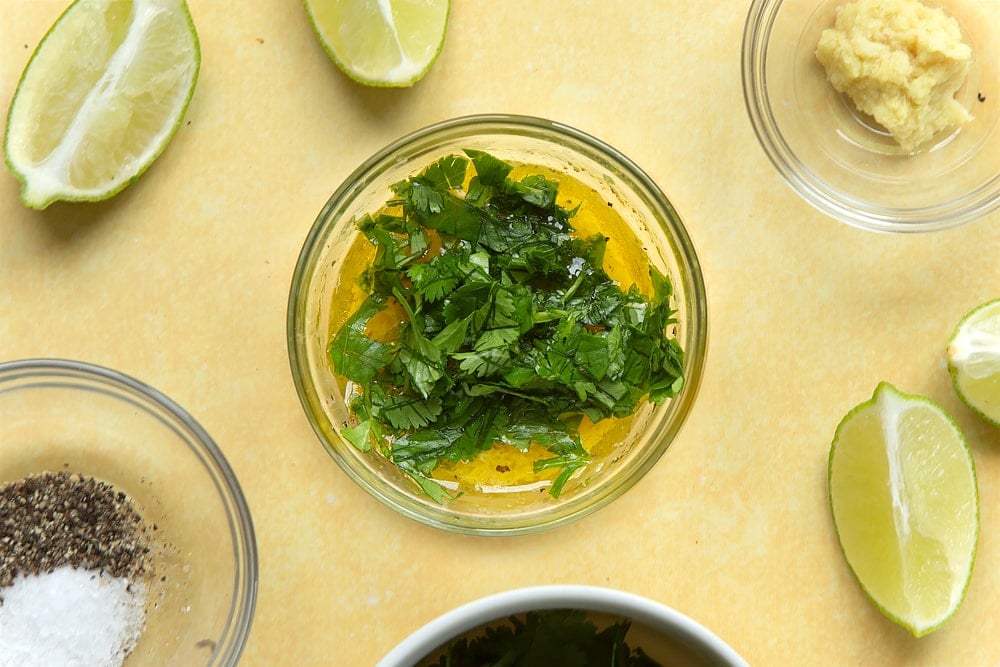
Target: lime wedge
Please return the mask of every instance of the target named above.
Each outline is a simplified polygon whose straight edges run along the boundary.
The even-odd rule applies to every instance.
[[[21,198],[25,205],[42,210],[55,200],[96,201],[109,198],[137,179],[162,152],[178,128],[194,89],[200,65],[199,43],[185,0],[76,0],[54,23],[36,49],[22,75],[9,110],[4,143],[6,162],[22,184]]]
[[[948,366],[956,393],[968,407],[995,426],[1000,427],[1000,298],[980,305],[965,315],[956,327],[949,341],[946,353]]]
[[[917,636],[923,636],[941,627],[958,610],[971,576],[979,531],[979,508],[974,463],[964,437],[951,417],[937,404],[924,397],[903,394],[887,383],[880,383],[871,399],[849,411],[837,428],[829,456],[830,499],[835,527],[845,558],[864,591],[885,615]]]
[[[357,82],[370,86],[397,87],[409,86],[422,79],[438,57],[444,43],[450,7],[449,0],[304,0],[305,8],[320,41],[330,57],[345,74]]]

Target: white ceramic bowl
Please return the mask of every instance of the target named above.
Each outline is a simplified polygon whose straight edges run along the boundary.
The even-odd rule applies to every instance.
[[[638,595],[607,588],[577,585],[551,585],[522,588],[487,596],[454,609],[433,620],[417,630],[392,650],[378,663],[376,667],[412,667],[452,640],[469,631],[508,617],[532,611],[558,609],[577,609],[605,615],[629,618],[633,624],[626,641],[633,647],[640,646],[652,658],[666,664],[682,667],[748,667],[748,663],[720,638],[694,620],[665,605]]]

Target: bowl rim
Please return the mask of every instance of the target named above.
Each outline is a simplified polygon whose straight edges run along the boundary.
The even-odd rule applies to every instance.
[[[667,632],[691,646],[708,654],[711,659],[729,667],[748,667],[748,663],[720,637],[692,618],[673,608],[644,596],[606,587],[572,584],[552,584],[524,587],[496,593],[465,603],[442,614],[415,630],[392,649],[377,663],[375,667],[411,667],[443,644],[463,633],[485,624],[515,614],[544,609],[579,609],[628,617],[659,631]]]
[[[184,409],[172,399],[153,387],[125,373],[89,362],[57,358],[29,358],[0,362],[0,394],[32,387],[59,387],[107,393],[120,400],[127,400],[143,408],[150,405],[167,415],[153,414],[163,425],[180,434],[190,448],[193,442],[202,451],[194,451],[203,465],[210,468],[214,485],[226,509],[227,518],[236,546],[236,572],[232,604],[223,634],[218,639],[216,648],[207,664],[234,667],[238,664],[250,633],[255,613],[259,572],[256,538],[252,517],[238,480],[221,450],[204,428]],[[7,383],[32,377],[33,382],[8,388]],[[83,386],[82,381],[103,387]]]
[[[1000,174],[963,196],[968,200],[957,207],[951,201],[918,209],[867,204],[863,201],[831,187],[807,165],[802,162],[788,144],[774,116],[766,85],[766,68],[771,30],[778,14],[786,0],[752,0],[748,8],[743,30],[741,49],[741,77],[744,105],[758,144],[781,177],[792,190],[815,209],[841,222],[863,230],[897,233],[921,233],[949,229],[982,219],[1000,208]]]
[[[319,441],[341,469],[360,487],[387,507],[411,519],[436,528],[469,535],[511,536],[553,529],[589,515],[616,499],[646,475],[675,439],[693,407],[703,376],[709,337],[707,297],[701,265],[686,227],[670,200],[648,174],[629,158],[602,140],[566,124],[534,116],[514,114],[471,114],[436,122],[405,134],[374,153],[343,179],[317,215],[304,241],[294,268],[289,291],[286,326],[287,345],[293,381],[306,417]],[[581,503],[555,515],[547,514],[544,519],[523,519],[507,521],[486,515],[474,521],[455,521],[445,505],[435,512],[412,506],[403,495],[381,482],[373,484],[333,450],[311,410],[317,397],[308,379],[310,370],[303,336],[296,330],[304,320],[305,300],[296,296],[306,291],[312,260],[320,251],[325,229],[335,224],[327,221],[336,207],[365,181],[365,175],[381,165],[394,161],[399,152],[410,147],[420,147],[430,138],[443,134],[451,139],[458,131],[472,137],[471,129],[489,131],[509,131],[516,135],[535,138],[540,132],[574,142],[573,150],[584,149],[600,156],[635,180],[637,188],[666,213],[666,219],[660,223],[675,245],[674,252],[692,292],[687,297],[688,318],[697,334],[685,350],[686,377],[682,394],[669,400],[677,404],[676,419],[653,449],[657,451],[645,458],[630,477],[618,483],[593,502]]]

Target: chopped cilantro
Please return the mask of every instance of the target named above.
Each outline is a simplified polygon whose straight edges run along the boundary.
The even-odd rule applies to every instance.
[[[618,620],[600,631],[583,610],[544,610],[509,617],[508,622],[488,625],[482,633],[457,639],[450,642],[436,662],[429,663],[428,667],[578,667],[660,667],[660,663],[650,658],[639,648],[631,649],[624,639],[631,625],[628,619]]]
[[[335,371],[356,384],[350,407],[357,422],[342,433],[356,448],[382,452],[439,503],[449,495],[430,475],[443,462],[467,461],[499,442],[525,451],[533,442],[548,449],[551,455],[535,462],[536,471],[559,470],[549,492],[557,497],[567,480],[590,460],[577,429],[583,417],[592,421],[632,415],[643,400],[659,403],[677,394],[682,386],[683,351],[667,331],[675,321],[669,279],[650,266],[654,295],[648,298],[634,285],[622,290],[604,271],[605,237],[580,238],[570,223],[575,212],[557,205],[558,184],[538,174],[511,180],[512,166],[486,153],[471,150],[439,159],[418,175],[391,186],[393,197],[382,212],[362,217],[356,226],[375,247],[374,260],[358,280],[369,296],[333,337],[328,350]],[[382,340],[367,329],[373,316],[390,306],[404,315],[398,338]]]

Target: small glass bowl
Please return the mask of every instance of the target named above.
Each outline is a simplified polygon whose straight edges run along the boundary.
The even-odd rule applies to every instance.
[[[789,185],[815,208],[841,221],[859,228],[890,232],[919,232],[950,228],[978,219],[1000,207],[1000,4],[989,0],[937,0],[933,2],[956,19],[973,51],[973,61],[966,81],[955,97],[972,113],[973,119],[951,132],[945,132],[913,153],[905,152],[884,129],[858,110],[830,84],[814,53],[822,31],[834,24],[837,8],[851,0],[753,0],[746,20],[742,51],[742,74],[745,103],[753,128],[766,154]]]
[[[348,475],[380,501],[407,516],[433,526],[467,534],[519,534],[555,527],[595,511],[626,491],[659,459],[676,435],[691,408],[700,383],[707,336],[707,309],[701,269],[687,232],[667,198],[645,173],[620,153],[595,138],[568,126],[536,118],[502,115],[484,115],[453,119],[422,129],[387,146],[361,165],[334,193],[317,218],[304,243],[291,284],[287,320],[288,345],[293,378],[306,415],[324,447]],[[685,386],[677,396],[657,406],[646,404],[639,409],[626,433],[615,434],[611,454],[587,467],[590,472],[570,480],[557,499],[541,489],[485,493],[465,493],[441,505],[429,499],[386,458],[373,452],[362,454],[341,436],[340,430],[351,419],[344,401],[345,381],[333,373],[327,352],[334,317],[343,320],[346,304],[333,302],[340,283],[342,270],[359,235],[354,223],[362,215],[378,211],[391,196],[390,185],[414,175],[438,158],[467,149],[481,149],[509,162],[542,166],[571,176],[593,190],[625,219],[646,252],[646,259],[672,280],[678,321],[675,335],[685,352]]]
[[[257,558],[252,520],[237,481],[213,439],[184,411],[160,392],[113,370],[74,361],[40,359],[0,363],[0,482],[10,482],[35,474],[64,471],[94,477],[129,495],[147,524],[155,525],[151,567],[145,628],[134,650],[123,664],[186,667],[201,665],[232,667],[238,663],[250,630],[256,600]]]
[[[747,662],[719,637],[693,619],[663,604],[635,594],[601,587],[577,585],[546,585],[511,590],[480,598],[445,613],[413,632],[378,662],[376,667],[411,667],[421,664],[430,657],[435,665],[439,655],[450,642],[463,636],[479,636],[485,628],[505,623],[508,618],[534,611],[555,610],[580,610],[588,612],[588,617],[599,629],[625,618],[632,622],[625,640],[632,649],[640,648],[660,664],[696,667],[747,667]]]

